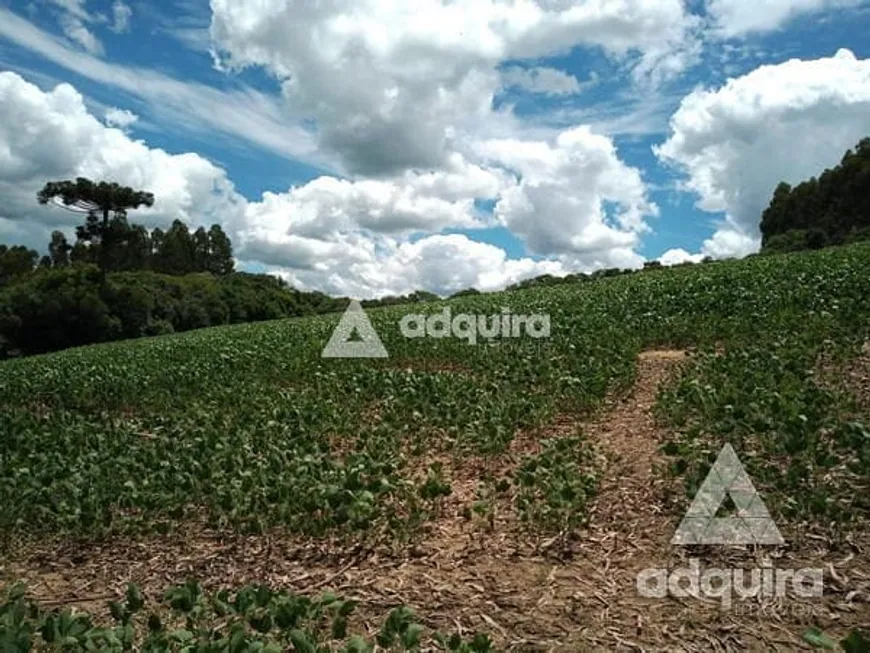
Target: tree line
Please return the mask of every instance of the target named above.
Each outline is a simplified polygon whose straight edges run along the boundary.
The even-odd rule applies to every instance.
[[[155,203],[153,194],[112,183],[80,179],[48,182],[37,194],[37,202],[82,214],[83,222],[75,229],[75,242],[71,245],[62,231],[53,232],[45,255],[27,247],[0,245],[0,358],[48,352],[73,346],[182,331],[211,326],[342,310],[348,301],[289,288],[281,278],[235,271],[232,243],[218,224],[192,231],[178,219],[166,231],[129,222],[128,212]]]
[[[348,305],[349,298],[296,290],[278,277],[236,271],[231,240],[217,224],[191,232],[181,220],[175,220],[166,231],[129,222],[128,211],[153,206],[154,194],[109,182],[80,179],[48,182],[37,194],[39,204],[52,205],[83,215],[83,222],[75,229],[75,242],[71,245],[62,231],[52,232],[46,255],[21,245],[0,245],[0,358],[43,353],[86,344],[180,332],[203,327],[341,311]],[[437,295],[420,291],[404,296],[365,301],[367,307],[438,300]]]
[[[128,210],[154,205],[154,194],[107,182],[97,183],[81,177],[75,180],[48,182],[36,196],[39,204],[52,204],[85,216],[83,224],[76,227],[76,241],[71,245],[62,231],[52,231],[47,253],[41,257],[37,251],[23,246],[0,246],[0,285],[5,285],[38,269],[64,268],[74,264],[94,264],[105,274],[111,272],[151,270],[162,274],[177,275],[204,272],[223,277],[233,272],[235,267],[231,242],[218,223],[207,229],[199,227],[192,234],[187,225],[180,220],[175,220],[167,231],[157,228],[150,231],[142,225],[128,222]]]
[[[763,212],[761,222],[762,252],[767,253],[812,249],[870,239],[870,137],[861,140],[855,148],[847,151],[838,165],[793,187],[782,181],[775,190],[769,206]]]
[[[9,246],[0,244],[0,285],[4,285],[38,269],[64,268],[76,264],[93,264],[106,272],[137,271],[147,270],[170,275],[180,275],[202,272],[223,276],[232,273],[235,267],[231,241],[219,225],[212,225],[210,229],[200,227],[191,233],[187,225],[176,219],[166,232],[157,227],[150,232],[141,225],[129,223],[125,217],[114,218],[110,223],[111,241],[103,241],[96,227],[97,218],[89,215],[85,224],[77,228],[75,244],[70,245],[64,232],[52,231],[47,253],[40,257],[38,251],[22,246]]]

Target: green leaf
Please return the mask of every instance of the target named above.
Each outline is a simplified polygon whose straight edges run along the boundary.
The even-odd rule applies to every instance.
[[[297,653],[317,653],[317,649],[315,643],[314,644],[305,632],[295,629],[290,631],[289,636],[293,649]]]
[[[121,622],[125,619],[126,612],[123,606],[119,603],[115,601],[111,601],[109,604],[110,613],[113,619],[117,622]]]
[[[826,635],[817,628],[813,627],[803,633],[803,638],[806,642],[814,646],[830,650],[833,650],[837,648],[837,642]]]
[[[169,633],[169,638],[177,642],[182,643],[189,642],[194,638],[194,634],[190,631],[185,629],[179,629]]]
[[[408,625],[402,636],[402,642],[404,647],[409,650],[416,650],[420,645],[423,628],[420,624],[413,623]]]
[[[854,629],[849,635],[840,642],[840,646],[844,649],[845,653],[870,653],[870,636],[864,634]]]
[[[345,653],[371,653],[374,649],[373,645],[360,636],[356,635],[350,638],[344,650]]]
[[[347,627],[348,625],[347,618],[343,616],[337,616],[333,621],[331,630],[333,639],[344,639],[347,634]]]
[[[132,613],[134,613],[141,609],[144,605],[144,599],[140,590],[137,585],[130,583],[127,588],[125,597],[127,610]]]

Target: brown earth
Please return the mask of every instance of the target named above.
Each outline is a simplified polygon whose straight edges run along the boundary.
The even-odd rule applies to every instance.
[[[687,567],[687,550],[669,543],[681,517],[668,498],[674,495],[674,484],[660,468],[664,463],[658,446],[667,434],[650,416],[659,384],[677,369],[686,356],[680,351],[654,351],[640,355],[635,386],[627,395],[613,398],[585,425],[566,418],[558,420],[542,435],[555,437],[574,434],[580,426],[597,449],[602,481],[587,527],[568,543],[528,540],[505,502],[495,501],[491,519],[469,519],[463,513],[473,500],[483,472],[497,476],[514,467],[521,456],[537,450],[540,433],[520,434],[503,456],[488,460],[443,458],[453,491],[420,541],[398,553],[320,542],[314,543],[277,535],[243,536],[198,529],[169,536],[83,545],[58,544],[30,547],[0,568],[0,579],[26,579],[32,596],[51,603],[70,603],[92,611],[122,594],[127,582],[137,582],[149,597],[158,597],[163,589],[194,575],[209,589],[260,581],[300,593],[330,590],[361,602],[354,626],[373,632],[391,607],[405,603],[414,609],[426,625],[446,631],[490,633],[501,648],[520,651],[777,651],[810,650],[800,637],[811,624],[836,637],[853,627],[870,627],[870,542],[845,536],[835,546],[823,532],[782,533],[787,540],[804,543],[771,553],[778,568],[825,567],[825,595],[820,599],[781,602],[745,601],[725,611],[715,600],[696,598],[641,598],[635,583],[641,569]],[[761,565],[761,554],[718,549],[690,551],[705,566],[727,563],[749,568]]]

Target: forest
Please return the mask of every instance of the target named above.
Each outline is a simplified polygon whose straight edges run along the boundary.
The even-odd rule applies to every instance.
[[[128,211],[153,204],[153,195],[116,184],[79,178],[74,181],[49,182],[38,194],[37,201],[82,214],[83,222],[75,229],[76,239],[71,245],[63,231],[53,231],[45,255],[25,246],[0,245],[0,358],[42,353],[79,345],[183,331],[204,327],[281,318],[341,310],[347,301],[320,293],[292,289],[279,277],[235,271],[232,242],[218,224],[191,231],[185,223],[176,219],[167,230],[147,228],[128,220]]]
[[[870,137],[861,140],[854,149],[847,151],[838,165],[792,188],[788,183],[782,182],[776,188],[770,203],[761,216],[762,252],[767,253],[813,249],[870,239]]]

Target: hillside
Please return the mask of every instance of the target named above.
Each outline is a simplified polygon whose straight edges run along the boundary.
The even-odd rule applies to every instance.
[[[864,345],[870,335],[870,243],[819,251],[664,269],[585,282],[368,310],[389,357],[377,359],[323,359],[322,352],[341,316],[329,315],[238,325],[94,346],[0,363],[0,526],[5,554],[0,583],[27,582],[26,598],[44,602],[40,612],[16,620],[7,633],[57,625],[51,612],[69,604],[88,611],[122,641],[148,642],[156,648],[224,639],[225,650],[370,650],[376,638],[385,650],[409,650],[441,633],[449,650],[710,650],[710,636],[725,650],[798,650],[814,637],[861,638],[856,629],[870,624],[870,360]],[[779,568],[824,567],[823,597],[789,596],[783,607],[746,599],[724,616],[717,601],[639,596],[635,577],[646,568],[685,564],[686,549],[670,542],[691,501],[725,443],[733,445],[787,545],[765,549]],[[400,320],[411,313],[435,314],[447,308],[451,315],[549,315],[550,337],[481,338],[474,346],[461,338],[404,337]],[[695,546],[687,551],[708,566],[757,567],[759,548]],[[100,650],[114,650],[107,635],[89,622],[70,636],[83,651],[89,636]],[[1,610],[25,603],[19,592]]]

